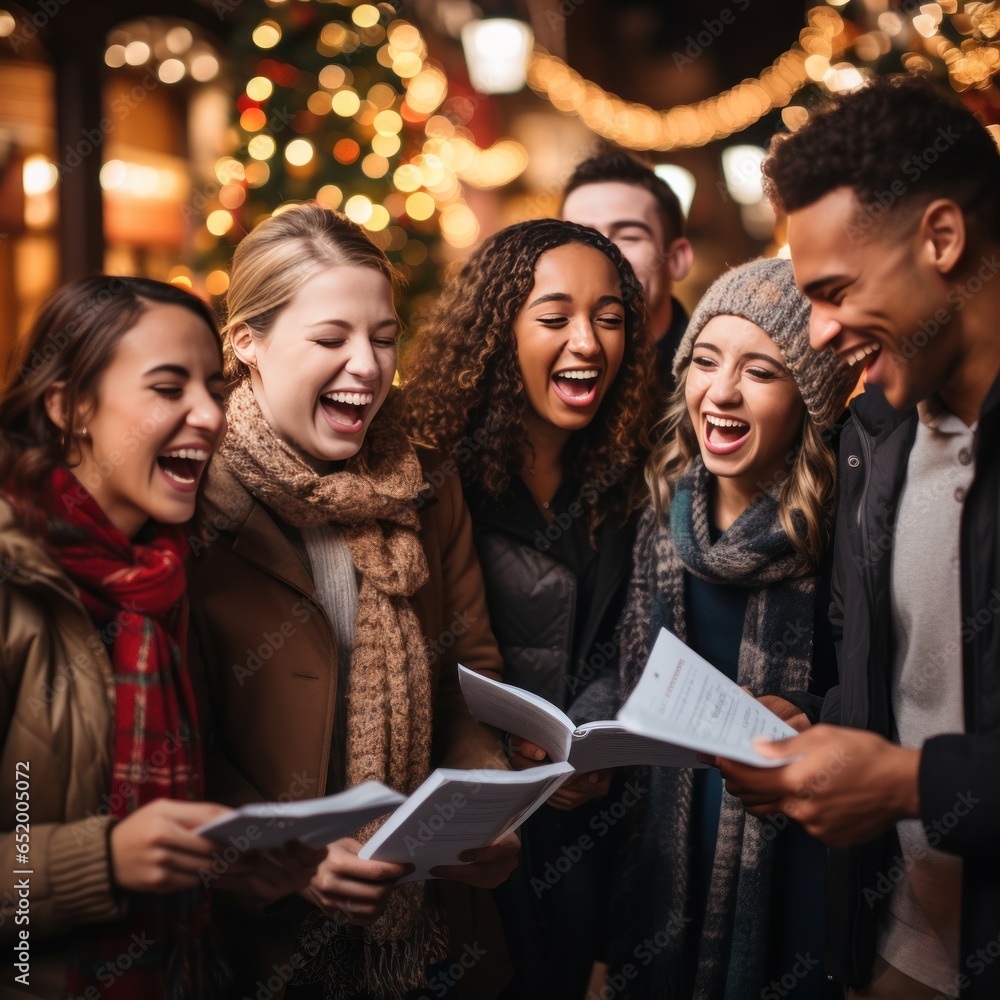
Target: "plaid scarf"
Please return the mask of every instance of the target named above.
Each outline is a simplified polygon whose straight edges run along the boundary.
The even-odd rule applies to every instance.
[[[47,517],[46,547],[73,583],[102,643],[109,651],[115,682],[114,756],[111,784],[102,810],[121,818],[157,798],[196,800],[203,796],[203,778],[194,694],[186,663],[185,538],[181,529],[150,524],[141,543],[133,542],[114,526],[84,486],[64,467],[56,467],[41,497]],[[200,936],[207,920],[201,894],[194,891],[165,895],[130,893],[128,917],[119,923],[75,931],[73,952],[67,956],[67,991],[72,996],[89,995],[96,987],[103,997],[125,1000],[206,995],[201,967],[206,963]]]
[[[708,899],[691,899],[688,845],[694,834],[692,769],[649,768],[650,791],[615,889],[611,925],[619,928],[611,945],[612,965],[634,958],[632,947],[646,935],[667,929],[669,939],[645,974],[644,987],[631,987],[628,995],[670,1000],[756,1000],[761,994],[771,933],[769,902],[774,870],[774,830],[764,821],[747,815],[740,801],[724,791]],[[661,626],[688,641],[685,573],[713,583],[742,586],[749,591],[738,662],[738,682],[757,696],[807,688],[812,668],[815,575],[800,576],[804,563],[782,528],[775,497],[762,493],[713,545],[709,529],[710,476],[699,457],[678,483],[667,524],[659,521],[648,507],[641,520],[634,549],[635,567],[620,628],[622,683],[629,690],[642,671]],[[699,939],[685,931],[692,913],[702,912]],[[649,905],[636,921],[636,899],[646,899]],[[796,624],[796,638],[788,641],[788,624]]]

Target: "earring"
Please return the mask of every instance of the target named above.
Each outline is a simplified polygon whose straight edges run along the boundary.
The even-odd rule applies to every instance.
[[[77,436],[83,439],[88,438],[89,434],[87,427],[83,427],[79,429]]]

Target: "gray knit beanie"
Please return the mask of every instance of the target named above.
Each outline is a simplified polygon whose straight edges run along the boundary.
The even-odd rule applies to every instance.
[[[809,346],[810,303],[795,286],[791,261],[783,258],[759,258],[726,272],[711,285],[697,305],[675,355],[672,371],[677,379],[690,362],[696,338],[709,320],[718,315],[732,315],[747,319],[765,331],[779,349],[794,378],[807,409],[818,429],[822,432],[839,417],[853,388],[858,382],[859,374],[829,349],[817,352]]]

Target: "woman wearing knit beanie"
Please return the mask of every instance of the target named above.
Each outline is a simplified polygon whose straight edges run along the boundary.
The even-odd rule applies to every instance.
[[[445,475],[433,453],[416,451],[384,408],[397,366],[396,276],[384,254],[347,218],[310,203],[262,221],[234,252],[224,329],[227,376],[234,380],[227,401],[228,437],[209,473],[200,520],[204,535],[192,565],[192,623],[207,676],[215,724],[208,783],[219,800],[232,804],[320,797],[374,778],[407,795],[424,782],[434,762],[464,768],[507,767],[493,733],[471,719],[458,686],[456,660],[498,676],[501,662],[489,625],[468,515],[456,477]],[[309,888],[276,906],[230,907],[219,919],[231,939],[238,996],[287,993],[288,997],[397,1000],[426,985],[428,968],[461,951],[464,933],[477,933],[469,920],[444,917],[436,884],[421,882],[395,886],[411,867],[360,859],[358,838],[332,842]],[[511,835],[468,858],[469,864],[436,870],[442,877],[489,889],[504,879],[516,863],[518,837]],[[491,954],[463,979],[472,984],[500,953]],[[364,841],[378,825],[372,823],[358,835]]]
[[[673,362],[678,384],[663,422],[664,432],[645,469],[653,501],[641,519],[634,554],[635,568],[620,629],[622,681],[626,691],[640,674],[661,626],[670,630],[799,730],[816,721],[823,694],[837,679],[826,613],[829,597],[823,558],[829,543],[835,492],[835,460],[828,438],[856,379],[832,352],[809,348],[809,304],[795,288],[789,260],[760,259],[729,271],[711,286],[695,311]],[[656,768],[648,770],[649,790],[641,817],[635,820],[615,907],[612,973],[629,973],[628,996],[675,1000],[691,998],[759,999],[776,982],[788,997],[822,996],[823,894],[824,854],[821,845],[782,817],[770,822],[747,816],[739,800],[725,793],[719,771]]]

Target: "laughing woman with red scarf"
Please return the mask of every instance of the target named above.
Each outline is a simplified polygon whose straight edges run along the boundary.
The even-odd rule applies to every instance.
[[[97,276],[64,287],[43,306],[0,403],[0,730],[3,735],[0,803],[0,937],[4,951],[3,986],[37,997],[212,997],[218,975],[204,945],[205,906],[200,877],[222,847],[193,831],[225,810],[204,801],[196,705],[186,661],[185,523],[191,518],[201,475],[225,432],[220,348],[212,317],[201,302],[178,288],[143,279]],[[294,878],[274,857],[257,855],[230,871],[230,883]]]

